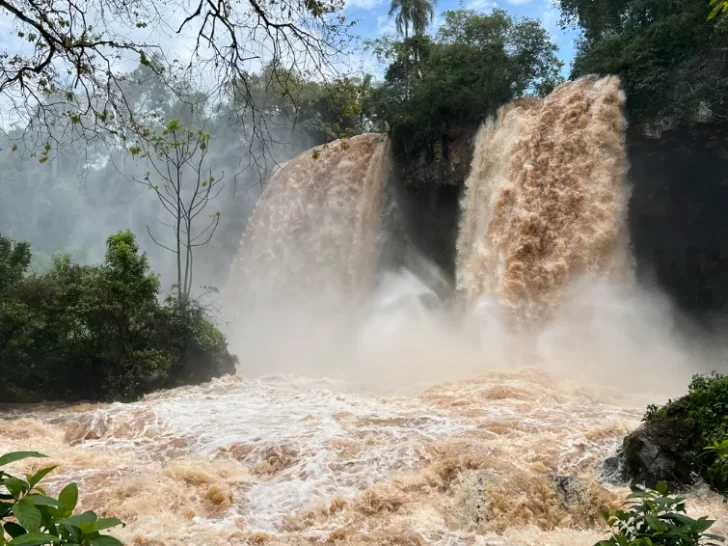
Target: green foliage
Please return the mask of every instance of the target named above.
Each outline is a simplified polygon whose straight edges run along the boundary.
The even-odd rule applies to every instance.
[[[0,293],[10,289],[22,279],[25,271],[30,264],[31,258],[30,245],[22,242],[18,243],[13,242],[7,238],[0,235]]]
[[[605,0],[598,2],[587,0],[559,0],[565,23],[578,23],[584,31],[572,69],[573,78],[588,74],[619,74],[626,92],[628,109],[631,120],[638,123],[659,125],[676,124],[689,124],[712,117],[721,117],[728,113],[728,105],[724,100],[728,87],[728,72],[723,53],[728,42],[728,22],[722,18],[711,18],[717,11],[705,0]],[[713,6],[720,10],[723,2],[719,2]]]
[[[385,38],[369,43],[369,47],[380,60],[388,63],[384,82],[370,91],[364,100],[364,114],[374,125],[391,131],[396,153],[405,156],[418,156],[424,151],[428,159],[434,156],[436,144],[444,142],[451,127],[474,127],[504,104],[514,99],[528,95],[542,95],[550,91],[560,80],[559,72],[562,65],[556,56],[556,47],[540,23],[530,19],[516,20],[500,9],[485,16],[472,11],[460,10],[444,12],[445,21],[434,39],[422,34],[400,42]]]
[[[13,265],[19,260],[14,252],[0,255],[0,271],[15,271],[13,275],[0,280],[9,287],[0,292],[0,399],[20,401],[51,399],[134,399],[154,388],[187,383],[235,371],[235,360],[227,351],[224,336],[207,320],[205,310],[199,307],[182,309],[176,303],[159,303],[160,282],[156,274],[151,273],[146,255],[140,252],[134,235],[127,231],[108,237],[105,262],[97,267],[73,263],[68,256],[56,257],[50,270],[44,274],[19,275]],[[24,255],[22,262],[27,267],[28,259]]]
[[[724,537],[705,533],[715,523],[704,516],[696,520],[686,515],[685,499],[669,495],[664,483],[658,485],[656,490],[633,488],[624,510],[618,510],[613,514],[604,514],[614,533],[610,539],[598,542],[595,546],[716,546],[724,541]]]
[[[238,85],[233,86],[233,102],[240,108],[251,100],[259,104],[264,111],[276,112],[276,123],[290,128],[311,145],[324,144],[334,139],[347,138],[360,133],[364,130],[361,107],[363,100],[371,86],[371,77],[342,77],[325,82],[311,81],[297,71],[270,64],[259,74],[251,76],[246,86]]]
[[[404,36],[405,40],[409,37],[409,29],[412,28],[414,35],[418,36],[424,34],[428,23],[432,21],[434,14],[435,0],[391,0],[389,15],[394,15],[396,28],[399,34]]]
[[[68,484],[60,493],[57,499],[47,495],[38,485],[47,474],[54,470],[54,466],[44,468],[22,479],[7,473],[2,467],[13,462],[29,458],[41,458],[46,456],[36,452],[13,452],[0,456],[0,484],[5,490],[0,489],[0,546],[74,545],[79,546],[122,546],[121,542],[112,536],[100,534],[105,530],[124,525],[121,521],[115,518],[98,518],[93,511],[87,511],[73,516],[78,500],[78,490],[75,483]]]
[[[721,374],[714,373],[710,375],[694,375],[687,395],[678,399],[669,401],[663,407],[649,406],[644,418],[645,422],[661,419],[669,419],[685,424],[692,434],[684,439],[682,448],[687,462],[712,486],[723,492],[728,485],[723,474],[723,455],[728,454],[722,441],[728,437],[728,377]]]
[[[728,440],[724,440],[715,442],[704,449],[703,454],[710,462],[705,472],[709,483],[715,488],[724,493],[724,496],[728,496]]]
[[[728,0],[710,0],[710,4],[713,8],[709,15],[709,20],[717,16],[717,15],[725,13],[728,9]]]

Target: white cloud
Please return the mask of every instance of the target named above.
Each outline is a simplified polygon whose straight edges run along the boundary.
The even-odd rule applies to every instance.
[[[347,10],[348,9],[353,8],[365,10],[371,10],[382,4],[384,0],[346,0],[345,6]]]
[[[497,3],[492,0],[472,0],[465,5],[466,9],[475,11],[479,11],[483,12],[490,11],[497,7]],[[518,0],[516,1],[522,1]]]
[[[526,4],[530,2],[532,0],[507,0],[508,3],[516,6]]]

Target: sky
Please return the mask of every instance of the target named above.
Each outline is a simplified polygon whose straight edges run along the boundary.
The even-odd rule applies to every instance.
[[[574,29],[562,30],[559,25],[559,11],[553,0],[437,0],[435,18],[428,31],[434,34],[442,20],[442,13],[449,10],[468,9],[487,14],[495,8],[503,9],[513,16],[537,19],[551,35],[554,42],[559,48],[558,55],[564,63],[563,76],[568,77],[575,52],[575,42],[579,33]],[[345,14],[349,18],[357,20],[354,32],[363,40],[381,37],[387,34],[395,35],[394,17],[388,17],[390,0],[347,0]],[[359,69],[365,72],[377,72],[370,57],[360,52]]]

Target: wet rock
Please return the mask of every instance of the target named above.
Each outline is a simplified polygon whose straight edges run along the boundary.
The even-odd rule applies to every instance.
[[[669,419],[664,419],[645,423],[625,438],[620,453],[620,461],[622,465],[622,478],[633,485],[643,485],[654,489],[659,482],[666,482],[670,490],[682,490],[694,483],[691,465],[687,460],[681,447],[682,441],[691,435],[691,428],[685,424]]]
[[[603,481],[615,485],[623,483],[622,473],[623,473],[620,455],[618,454],[608,458],[603,461],[601,471],[601,477]]]
[[[561,500],[567,508],[579,506],[586,503],[586,488],[582,482],[576,478],[569,476],[550,475],[549,478],[552,481]]]

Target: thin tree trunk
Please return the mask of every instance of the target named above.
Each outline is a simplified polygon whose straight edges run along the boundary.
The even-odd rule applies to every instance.
[[[409,86],[409,52],[407,49],[407,53],[405,59],[404,73],[405,77],[405,96],[408,100],[410,92]],[[409,20],[405,19],[405,24],[404,28],[405,34],[405,44],[408,39],[408,21]]]
[[[177,180],[176,189],[177,205],[176,216],[177,214],[176,223],[176,239],[177,261],[178,289],[178,304],[182,306],[182,277],[181,254],[181,218],[182,214],[181,207],[181,197],[180,193],[181,189],[181,177],[180,168],[178,165],[176,175]]]

